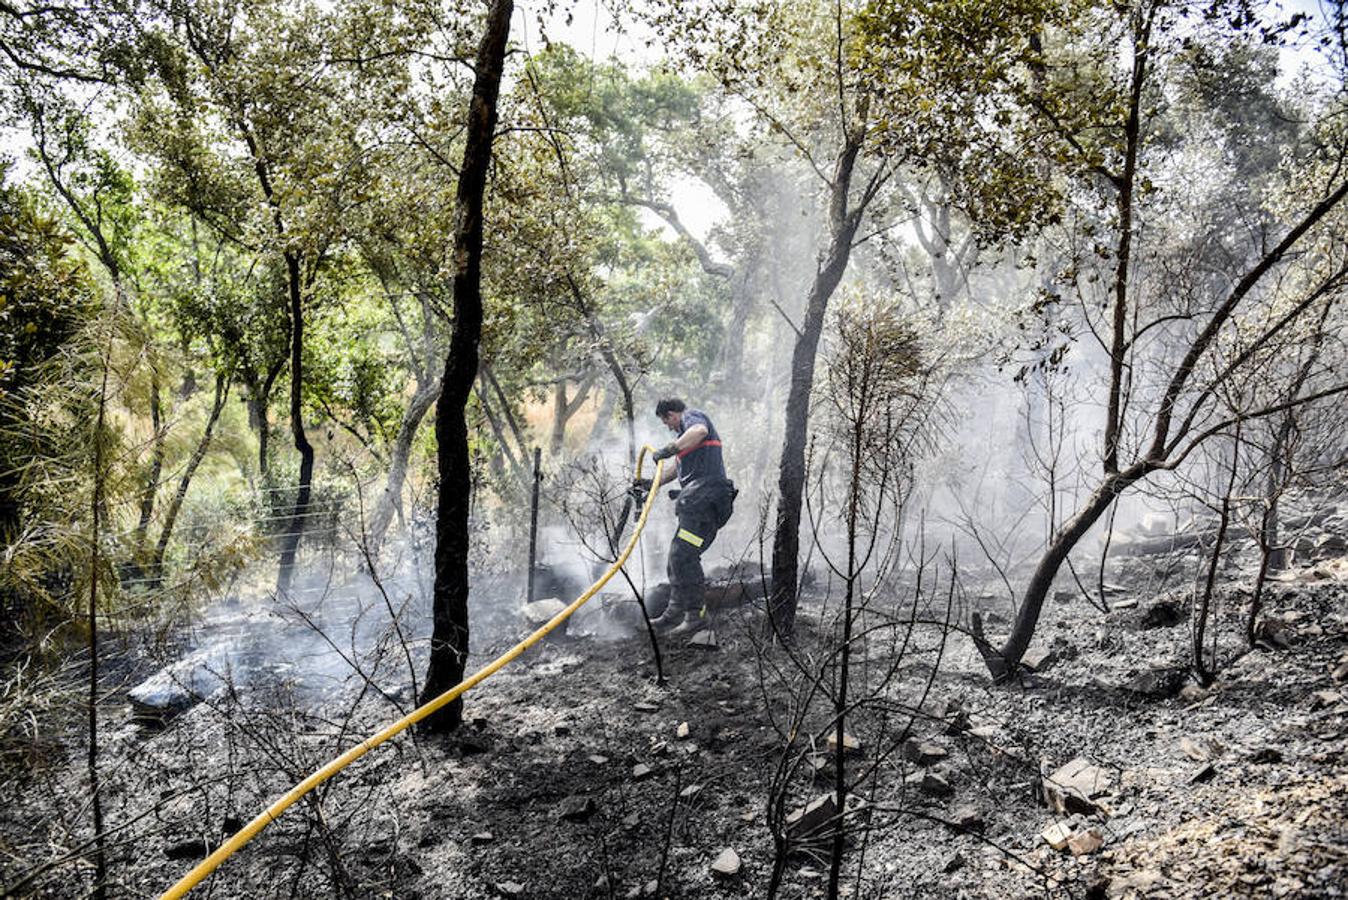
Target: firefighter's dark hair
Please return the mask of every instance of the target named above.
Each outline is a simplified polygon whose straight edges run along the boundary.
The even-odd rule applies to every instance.
[[[677,412],[682,413],[687,408],[681,399],[675,398],[660,399],[655,408],[655,415],[660,418],[671,412]]]

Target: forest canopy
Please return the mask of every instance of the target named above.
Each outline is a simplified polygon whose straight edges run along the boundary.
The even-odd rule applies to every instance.
[[[1019,677],[1054,597],[1073,590],[1108,614],[1106,575],[1116,534],[1162,517],[1195,540],[1184,604],[1195,625],[1185,669],[1206,686],[1223,667],[1224,639],[1252,646],[1267,627],[1266,585],[1298,560],[1299,529],[1340,492],[1348,271],[1348,15],[1340,2],[1018,0],[1014,2],[630,0],[620,4],[253,0],[22,0],[0,6],[0,661],[14,690],[1,697],[5,765],[38,758],[49,734],[87,750],[93,809],[61,848],[96,895],[129,873],[109,870],[105,834],[145,812],[124,799],[105,824],[99,799],[99,716],[125,704],[126,680],[204,648],[195,635],[225,609],[262,609],[313,632],[376,701],[402,712],[462,681],[467,661],[510,634],[525,594],[572,600],[615,559],[646,496],[628,498],[637,458],[670,442],[654,405],[678,397],[716,421],[738,497],[707,560],[709,592],[742,582],[756,640],[808,670],[817,638],[834,713],[837,809],[853,795],[842,774],[851,646],[873,602],[917,603],[1001,685]],[[667,570],[659,547],[623,569],[633,647],[649,632],[659,679],[665,677],[649,603]],[[1240,534],[1256,575],[1231,627],[1208,624],[1224,550]],[[37,890],[46,860],[23,851],[3,879]],[[422,728],[454,732],[465,718],[458,701]],[[931,614],[931,570],[950,583],[946,611]],[[837,897],[844,827],[824,852]],[[349,631],[347,647],[324,630],[323,611]],[[674,519],[656,510],[652,534],[668,540]],[[856,697],[884,693],[861,677]],[[351,584],[352,609],[330,598]],[[18,689],[37,678],[48,700]]]

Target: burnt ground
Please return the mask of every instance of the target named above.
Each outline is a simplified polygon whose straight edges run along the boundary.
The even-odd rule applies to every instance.
[[[861,747],[846,760],[849,776],[868,770],[844,865],[845,897],[1146,896],[1153,897],[1340,896],[1348,883],[1348,775],[1344,757],[1348,689],[1332,677],[1348,647],[1348,567],[1336,560],[1274,585],[1269,617],[1281,624],[1270,647],[1245,653],[1237,640],[1243,582],[1228,584],[1217,616],[1223,672],[1208,690],[1184,680],[1190,632],[1186,605],[1155,596],[1115,596],[1107,614],[1074,593],[1047,604],[1035,645],[1056,657],[1006,687],[992,687],[966,636],[952,632],[933,676],[942,631],[935,624],[882,630],[857,655],[852,695],[870,698],[848,722]],[[768,796],[796,692],[769,673],[792,668],[782,651],[761,648],[762,614],[748,607],[718,614],[714,651],[665,641],[666,686],[656,686],[647,639],[566,638],[540,646],[469,695],[466,727],[452,738],[401,738],[372,752],[262,833],[193,897],[745,897],[765,895],[775,856]],[[319,695],[277,673],[220,692],[157,729],[134,724],[119,692],[109,696],[104,716],[104,791],[114,896],[153,896],[167,887],[212,845],[310,770],[391,719],[410,697],[353,678]],[[16,894],[73,897],[89,892],[89,864],[66,861],[88,838],[89,804],[79,733],[46,734],[21,764],[11,754],[0,800],[0,879]],[[1042,776],[1080,757],[1100,770],[1083,812],[1057,813],[1045,805]],[[799,841],[784,868],[780,897],[823,896],[829,863],[817,846]],[[789,784],[787,811],[831,790],[833,763],[823,754],[806,758]],[[1040,833],[1057,821],[1076,837],[1094,831],[1103,846],[1053,850]],[[800,654],[811,659],[826,615],[816,597],[804,619]],[[826,709],[809,707],[793,748],[826,730]],[[735,876],[714,876],[710,865],[728,847],[743,861]],[[374,683],[397,685],[408,680],[390,663]],[[921,754],[899,752],[905,738],[929,744]],[[476,648],[480,661],[507,644]]]

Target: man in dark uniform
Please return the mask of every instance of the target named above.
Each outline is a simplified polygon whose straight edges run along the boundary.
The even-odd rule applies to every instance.
[[[702,411],[686,407],[682,399],[672,398],[658,401],[655,413],[677,438],[653,454],[653,461],[676,458],[676,466],[666,465],[661,484],[671,482],[677,475],[680,485],[675,505],[678,527],[670,547],[667,566],[671,595],[669,607],[652,623],[661,630],[693,631],[702,628],[705,578],[700,559],[732,514],[736,488],[726,476],[720,437],[708,416]]]

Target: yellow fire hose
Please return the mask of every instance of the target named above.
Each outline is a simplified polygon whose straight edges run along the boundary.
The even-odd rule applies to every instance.
[[[656,463],[655,477],[633,532],[622,552],[601,578],[579,597],[545,624],[506,652],[461,682],[345,752],[308,776],[251,821],[164,893],[161,900],[175,900],[182,897],[292,805],[316,787],[374,748],[445,706],[501,669],[543,638],[593,597],[623,566],[636,546],[658,493],[664,462]],[[650,446],[644,446],[637,457],[636,478],[640,479],[643,463]]]

